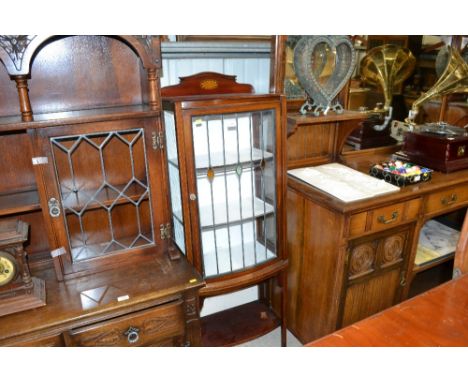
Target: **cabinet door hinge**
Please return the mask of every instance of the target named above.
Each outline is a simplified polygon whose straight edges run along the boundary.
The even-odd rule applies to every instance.
[[[171,224],[169,223],[165,223],[167,224],[161,224],[160,227],[161,239],[163,240],[172,238],[171,237]]]
[[[48,164],[48,157],[33,157],[32,159],[32,163],[33,165]]]
[[[66,251],[64,247],[61,247],[51,251],[51,255],[53,258],[66,254]]]
[[[164,133],[162,132],[152,132],[152,146],[154,150],[158,150],[159,148],[161,151],[164,147]]]

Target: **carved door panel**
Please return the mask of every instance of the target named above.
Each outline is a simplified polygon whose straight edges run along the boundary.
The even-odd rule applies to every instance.
[[[340,327],[344,327],[389,307],[399,302],[401,289],[405,284],[404,278],[410,245],[409,241],[409,227],[403,230],[388,232],[366,239],[366,241],[358,240],[350,243],[348,253],[344,292],[342,303],[342,318]]]

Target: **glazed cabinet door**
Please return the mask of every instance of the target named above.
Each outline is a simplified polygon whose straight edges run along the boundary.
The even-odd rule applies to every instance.
[[[337,327],[344,327],[389,307],[399,302],[401,292],[406,282],[404,278],[410,246],[409,239],[410,229],[406,228],[373,236],[362,240],[351,242],[349,246],[345,276],[344,296],[342,300],[342,315],[341,324]]]
[[[176,126],[174,113],[165,111],[165,120],[167,147],[175,237],[176,244],[191,256],[193,262],[206,279],[222,277],[255,268],[280,257],[277,237],[279,221],[277,210],[277,201],[282,192],[281,183],[278,179],[278,127],[280,123],[280,102],[267,105],[250,106],[242,110],[226,107],[201,110],[175,110],[179,120],[183,120],[183,126]],[[184,242],[183,221],[190,221],[192,241],[189,246]],[[181,184],[180,167],[186,165],[186,184]]]
[[[46,220],[50,223],[50,238],[57,271],[64,276],[74,273],[87,272],[100,267],[110,267],[133,256],[143,255],[161,243],[157,227],[167,222],[165,210],[165,190],[161,185],[165,170],[159,153],[152,146],[152,132],[158,130],[158,120],[143,119],[136,120],[92,123],[80,125],[47,128],[30,132],[36,149],[36,174],[41,180],[39,190]]]

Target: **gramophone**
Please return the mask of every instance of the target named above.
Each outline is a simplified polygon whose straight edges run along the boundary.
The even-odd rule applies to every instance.
[[[432,98],[455,93],[468,93],[468,64],[457,51],[448,46],[440,50],[436,60],[436,69],[440,76],[435,85],[414,102],[405,123],[395,123],[392,129],[401,129],[404,133],[403,152],[410,161],[444,172],[448,172],[468,168],[468,132],[463,128],[449,125],[443,122],[433,123],[428,123],[421,125],[417,125],[414,120],[422,104]]]
[[[396,45],[387,44],[372,48],[362,60],[360,68],[361,78],[370,84],[381,88],[384,96],[384,104],[377,104],[373,110],[366,110],[362,111],[369,114],[369,118],[363,122],[363,127],[350,135],[348,141],[361,149],[396,143],[394,139],[390,137],[390,130],[389,123],[392,118],[393,111],[392,104],[393,96],[398,86],[402,84],[412,73],[414,69],[416,60],[409,49],[403,48]]]

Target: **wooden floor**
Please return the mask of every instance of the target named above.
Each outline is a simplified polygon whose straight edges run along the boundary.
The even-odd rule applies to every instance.
[[[308,344],[307,346],[407,346],[449,346],[454,347],[459,346],[468,347],[468,274],[458,279],[450,281],[438,287],[395,306],[375,315]]]

